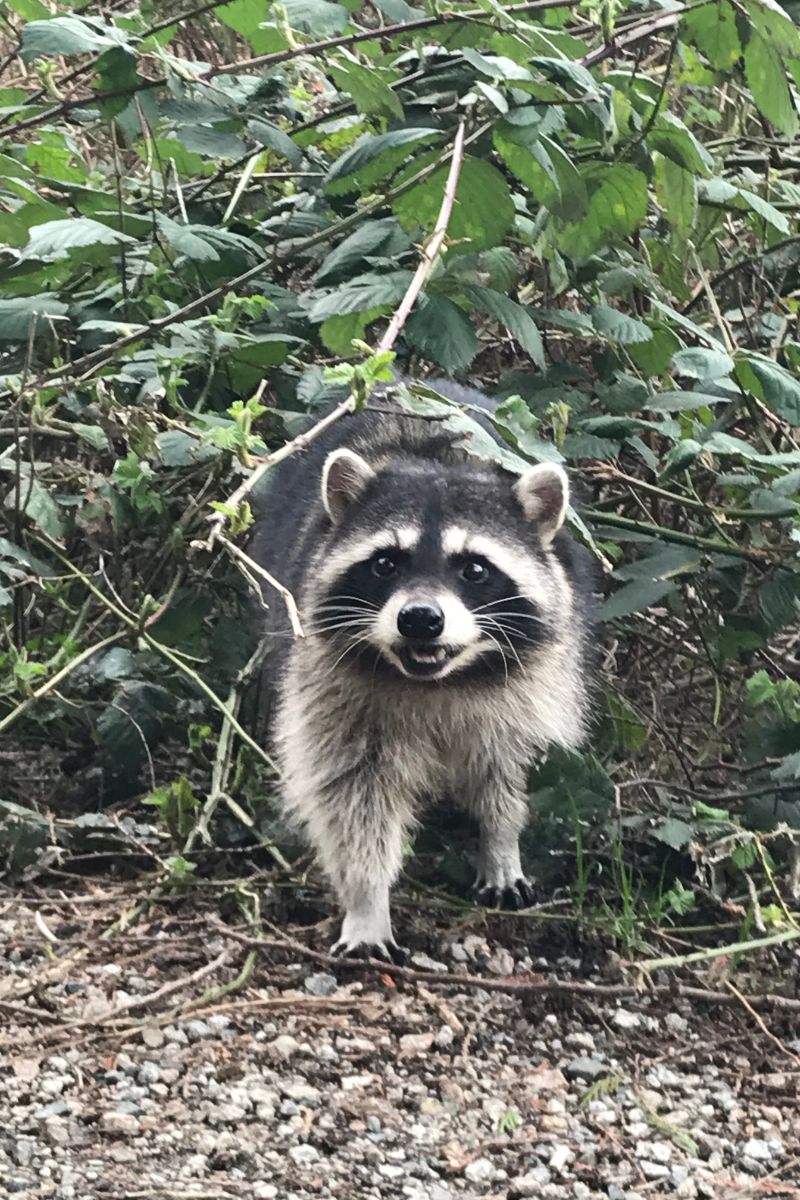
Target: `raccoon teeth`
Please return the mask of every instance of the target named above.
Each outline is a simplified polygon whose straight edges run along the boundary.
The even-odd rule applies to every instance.
[[[429,651],[425,651],[417,649],[409,649],[409,655],[412,660],[418,663],[428,665],[433,665],[443,662],[446,656],[446,651],[444,647],[437,647]]]

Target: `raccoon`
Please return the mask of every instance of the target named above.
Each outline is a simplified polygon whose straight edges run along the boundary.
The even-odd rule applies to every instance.
[[[282,771],[282,794],[287,813],[302,827],[345,912],[333,953],[403,961],[391,927],[390,890],[400,870],[405,839],[426,799],[446,798],[474,813],[480,825],[476,896],[489,906],[525,907],[533,896],[521,864],[518,839],[528,813],[525,778],[532,759],[552,745],[576,748],[584,738],[588,714],[586,658],[592,590],[591,555],[563,529],[570,491],[561,466],[542,462],[518,476],[465,454],[458,434],[431,420],[385,409],[392,391],[361,412],[344,417],[274,470],[249,552],[296,596],[305,638],[293,640],[282,603],[268,595],[270,647],[266,664],[272,744]],[[454,401],[492,411],[491,399],[444,380],[430,385]]]

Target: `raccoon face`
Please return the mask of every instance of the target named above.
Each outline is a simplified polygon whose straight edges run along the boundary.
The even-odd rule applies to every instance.
[[[506,678],[534,650],[552,637],[570,605],[564,573],[547,550],[564,519],[568,500],[567,478],[561,467],[546,463],[532,467],[512,485],[511,479],[475,469],[404,463],[375,470],[356,453],[342,448],[328,456],[322,478],[322,499],[333,529],[321,561],[309,631],[342,646],[336,662],[350,661],[374,673],[380,671],[420,681],[437,681],[468,672],[492,672]]]

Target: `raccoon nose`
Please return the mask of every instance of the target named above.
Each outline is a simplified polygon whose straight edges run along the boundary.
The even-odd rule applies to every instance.
[[[403,637],[422,639],[432,639],[437,637],[441,634],[444,627],[444,613],[437,605],[418,603],[412,603],[406,605],[399,611],[397,622],[399,631]]]

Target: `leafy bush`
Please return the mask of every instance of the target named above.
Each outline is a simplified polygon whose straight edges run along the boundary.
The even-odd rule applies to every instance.
[[[770,0],[717,0],[684,5],[539,0],[505,7],[379,0],[366,8],[330,0],[232,0],[200,7],[121,3],[101,19],[85,5],[9,0],[3,27],[10,81],[1,91],[3,251],[0,273],[2,366],[0,600],[6,634],[0,695],[6,739],[6,852],[44,842],[39,816],[61,797],[88,809],[151,791],[183,838],[198,792],[262,832],[270,826],[257,738],[232,743],[230,722],[258,644],[240,564],[203,545],[214,511],[246,523],[246,512],[225,505],[255,464],[345,390],[330,366],[357,361],[402,298],[439,211],[457,125],[466,122],[466,149],[446,245],[395,349],[405,370],[456,373],[507,399],[501,425],[511,448],[526,458],[557,454],[585,483],[581,526],[611,571],[596,759],[554,761],[541,768],[549,846],[570,847],[588,813],[611,812],[629,847],[656,839],[676,873],[679,851],[708,857],[708,805],[729,829],[790,829],[771,843],[778,858],[800,824],[800,709],[797,655],[800,367],[797,157],[800,38],[793,7]]]

